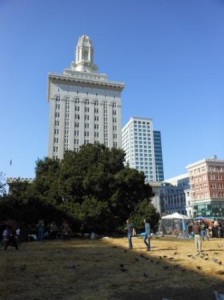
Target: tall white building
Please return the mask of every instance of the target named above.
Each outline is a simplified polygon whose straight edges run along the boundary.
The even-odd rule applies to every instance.
[[[124,83],[117,82],[108,80],[107,76],[97,72],[97,68],[94,62],[94,51],[92,42],[88,36],[84,35],[79,38],[76,50],[76,59],[71,64],[70,68],[64,70],[63,74],[56,74],[50,73],[48,77],[48,100],[50,105],[49,130],[48,156],[52,158],[63,158],[65,150],[78,150],[81,145],[91,143],[100,143],[105,145],[110,148],[121,148],[122,144],[121,137],[121,93],[124,87]]]
[[[122,132],[122,147],[126,154],[126,163],[131,167],[144,172],[147,182],[153,181],[157,181],[156,170],[155,151],[154,144],[154,140],[153,123],[151,119],[147,118],[142,118],[132,117],[127,124],[123,127]]]

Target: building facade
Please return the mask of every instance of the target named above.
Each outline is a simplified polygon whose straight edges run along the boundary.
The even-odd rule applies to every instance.
[[[164,181],[164,177],[163,162],[162,147],[161,132],[159,131],[153,131],[154,145],[155,160],[156,172],[156,180],[160,182],[163,181]]]
[[[62,159],[66,150],[73,150],[77,151],[81,145],[90,143],[92,144],[99,143],[111,148],[121,148],[122,144],[121,129],[122,131],[121,118],[121,93],[124,87],[123,83],[108,80],[107,75],[97,72],[97,67],[94,63],[94,51],[92,42],[88,36],[84,35],[79,38],[76,50],[76,59],[71,64],[70,68],[64,70],[63,74],[56,74],[50,73],[48,76],[48,99],[50,107],[49,128],[48,157]]]
[[[170,214],[177,212],[186,215],[187,213],[186,207],[187,193],[189,193],[189,179],[188,174],[184,174],[166,180],[161,186],[159,190],[160,203],[161,207],[161,214],[165,215]]]
[[[144,172],[146,178],[146,182],[157,181],[158,178],[163,179],[162,149],[161,146],[161,137],[159,132],[154,133],[153,128],[153,123],[151,119],[147,118],[132,117],[127,124],[123,127],[122,132],[122,147],[126,154],[125,160],[127,165],[140,171]],[[156,141],[153,140],[156,138]]]
[[[190,184],[190,195],[191,203],[193,210],[194,216],[199,216],[219,218],[224,218],[224,160],[219,160],[215,157],[208,159],[204,159],[189,165],[186,167],[188,171]]]

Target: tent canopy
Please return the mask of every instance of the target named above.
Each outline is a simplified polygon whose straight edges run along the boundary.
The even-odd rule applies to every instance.
[[[189,220],[193,219],[185,215],[180,214],[176,212],[177,213],[175,213],[168,215],[162,217],[162,219],[177,219],[185,220]]]
[[[161,218],[160,225],[160,232],[163,232],[163,234],[169,234],[177,236],[182,235],[184,234],[182,233],[188,233],[189,231],[189,225],[193,223],[193,219],[192,218],[185,215],[180,214],[176,212],[170,215],[164,216]]]

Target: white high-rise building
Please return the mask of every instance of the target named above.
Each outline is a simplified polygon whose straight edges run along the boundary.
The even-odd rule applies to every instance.
[[[144,172],[146,178],[146,182],[157,181],[156,170],[155,153],[154,142],[153,123],[151,119],[147,118],[142,118],[132,117],[127,124],[123,127],[122,132],[122,147],[126,154],[125,160],[127,165],[131,168],[134,168],[140,171]]]
[[[71,64],[70,68],[64,70],[63,74],[56,74],[50,73],[48,77],[48,100],[50,105],[49,128],[49,133],[48,156],[52,158],[63,158],[65,150],[78,150],[81,145],[91,143],[100,143],[105,145],[110,148],[121,148],[122,144],[121,137],[121,132],[122,128],[121,121],[121,93],[124,87],[124,83],[112,81],[108,80],[106,75],[97,72],[97,68],[94,63],[93,56],[94,51],[92,42],[88,36],[84,35],[79,38],[76,50],[76,59]]]

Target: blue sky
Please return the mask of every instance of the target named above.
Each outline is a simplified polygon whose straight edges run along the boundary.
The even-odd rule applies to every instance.
[[[85,33],[92,39],[95,52],[94,61],[98,66],[99,72],[106,73],[110,80],[125,82],[125,87],[122,96],[122,125],[126,124],[130,117],[148,117],[153,120],[154,130],[160,130],[162,135],[163,156],[165,179],[185,173],[187,165],[216,154],[219,159],[224,159],[224,43],[224,0],[218,0],[87,0],[83,1],[67,0],[62,1],[56,0],[0,0],[0,86],[1,106],[0,129],[1,127],[0,170],[8,177],[34,177],[37,158],[42,159],[47,155],[49,106],[47,100],[47,78],[49,72],[62,73],[74,59],[76,45],[79,37]]]

